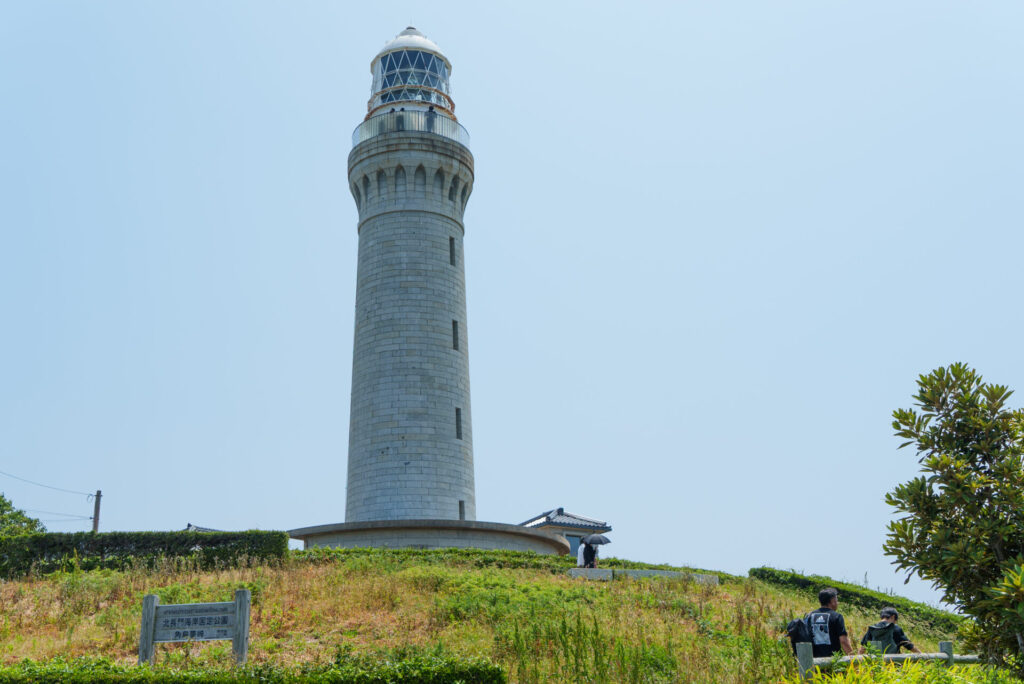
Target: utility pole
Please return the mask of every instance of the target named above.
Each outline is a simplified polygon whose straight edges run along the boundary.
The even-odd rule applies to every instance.
[[[100,503],[102,495],[101,490],[97,490],[94,499],[94,514],[92,518],[92,530],[94,533],[98,531],[100,512]]]

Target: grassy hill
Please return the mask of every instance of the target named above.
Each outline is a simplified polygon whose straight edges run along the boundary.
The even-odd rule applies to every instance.
[[[258,665],[291,669],[374,660],[391,662],[428,655],[462,659],[481,658],[499,665],[512,681],[586,681],[775,682],[794,678],[795,668],[787,641],[780,639],[786,622],[815,606],[817,589],[829,578],[811,578],[802,586],[799,575],[775,571],[758,573],[762,579],[716,573],[722,581],[717,587],[676,579],[589,581],[570,579],[565,573],[575,559],[522,553],[469,550],[336,550],[292,553],[284,562],[201,572],[187,562],[169,562],[160,567],[61,573],[0,583],[0,663],[9,666],[24,659],[47,661],[58,657],[105,656],[115,663],[135,664],[142,596],[156,592],[162,604],[231,600],[235,588],[250,588],[253,597],[250,661]],[[954,638],[957,617],[909,601],[901,606],[901,625],[923,651],[936,651],[938,641]],[[227,668],[231,661],[229,641],[198,645],[158,645],[159,668]],[[856,601],[839,602],[855,641],[877,617],[877,606],[893,600],[860,587]],[[613,559],[605,559],[602,567],[658,567]]]

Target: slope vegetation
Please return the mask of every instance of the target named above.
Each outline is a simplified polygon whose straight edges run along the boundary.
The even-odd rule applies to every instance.
[[[780,639],[786,622],[814,606],[819,577],[804,587],[786,574],[744,578],[718,573],[722,583],[713,587],[683,579],[618,580],[610,582],[575,581],[564,574],[574,559],[525,553],[467,550],[338,550],[292,553],[284,562],[201,571],[185,560],[170,561],[155,568],[64,572],[0,583],[0,663],[11,667],[20,661],[102,656],[117,665],[135,663],[142,596],[155,592],[163,604],[230,600],[235,588],[250,588],[253,599],[250,662],[269,668],[313,668],[367,658],[391,661],[426,655],[499,665],[511,681],[678,682],[766,682],[792,680],[796,672],[787,641]],[[229,641],[157,646],[158,669],[228,668],[231,661]],[[938,641],[953,638],[956,618],[921,605],[918,613],[904,609],[903,627],[923,650],[936,650]],[[876,618],[875,608],[863,605],[841,605],[855,641]],[[666,568],[608,558],[602,566]]]

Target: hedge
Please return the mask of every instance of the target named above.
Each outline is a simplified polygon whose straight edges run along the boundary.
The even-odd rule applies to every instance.
[[[194,667],[184,671],[160,667],[116,665],[102,658],[59,659],[40,663],[25,661],[15,665],[0,668],[0,684],[58,683],[65,684],[164,684],[201,682],[215,684],[280,684],[295,682],[314,684],[374,684],[397,683],[448,684],[456,682],[471,684],[506,684],[506,674],[499,666],[480,658],[463,658],[447,655],[416,655],[400,659],[348,658],[330,665],[287,668],[264,665],[233,668]]]
[[[236,564],[243,559],[269,560],[286,557],[288,550],[288,536],[284,531],[250,531],[241,532],[171,532],[49,533],[0,537],[0,577],[12,578],[34,570],[45,573],[77,567],[84,570],[103,568],[121,569],[140,562],[153,563],[159,559],[194,558],[202,568]]]
[[[310,563],[346,563],[368,567],[396,568],[434,564],[452,567],[547,570],[553,574],[564,574],[568,569],[576,566],[576,555],[550,555],[527,551],[466,548],[418,549],[410,548],[340,548],[316,547],[311,549],[290,551],[290,556],[294,561]],[[665,564],[653,564],[610,557],[601,557],[600,564],[601,568],[651,569],[683,571],[717,575],[722,581],[733,581],[738,577],[717,571],[673,566]]]
[[[841,601],[875,611],[887,606],[895,607],[900,613],[930,624],[935,628],[955,633],[965,618],[961,616],[901,597],[886,594],[848,583],[840,582],[826,576],[808,575],[766,567],[760,567],[749,570],[749,576],[775,585],[811,591],[816,596],[817,592],[826,587],[833,587],[840,591]]]

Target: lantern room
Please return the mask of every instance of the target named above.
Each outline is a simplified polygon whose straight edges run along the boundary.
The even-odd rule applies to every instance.
[[[454,103],[450,95],[449,79],[451,64],[436,45],[423,34],[413,27],[408,27],[387,44],[371,62],[372,84],[372,96],[368,104],[367,119],[379,113],[402,108],[415,111],[435,110],[454,119]]]

